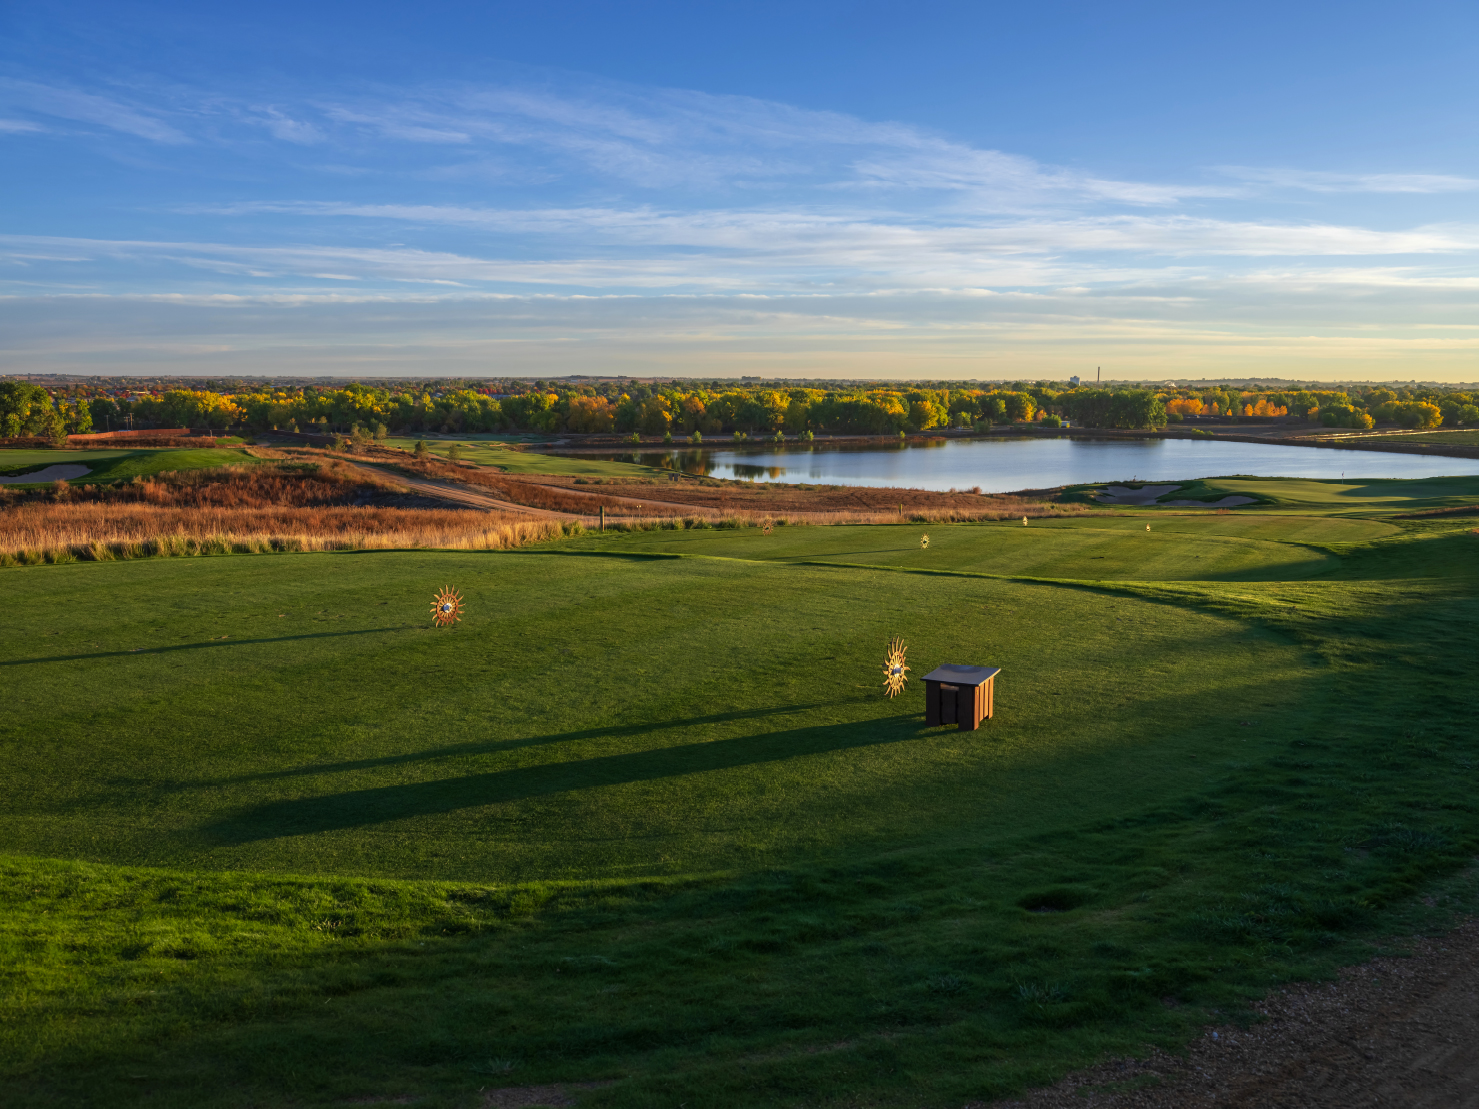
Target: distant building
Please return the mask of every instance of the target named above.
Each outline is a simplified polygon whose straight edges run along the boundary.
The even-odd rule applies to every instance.
[[[1080,377],[1075,375],[1069,378],[1069,384],[1072,386],[1078,386],[1081,382]]]

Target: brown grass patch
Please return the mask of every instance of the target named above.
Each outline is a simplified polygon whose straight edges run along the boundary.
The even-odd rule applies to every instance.
[[[608,515],[674,517],[684,515],[685,507],[650,502],[633,503],[633,499],[643,499],[643,493],[632,492],[617,496],[607,494],[577,492],[555,484],[496,473],[483,469],[435,460],[418,460],[402,457],[389,463],[404,472],[431,479],[461,483],[488,489],[501,499],[528,507],[591,516],[604,507]]]
[[[152,504],[38,503],[20,504],[0,513],[0,565],[126,559],[153,556],[404,548],[507,549],[558,537],[572,530],[559,522],[504,513],[455,510],[341,506],[242,508],[161,506]]]
[[[242,508],[297,507],[362,504],[381,494],[403,490],[389,478],[332,461],[301,464],[271,463],[235,465],[207,469],[165,473],[113,485],[73,486],[68,496],[77,501],[116,504],[148,504],[157,506]]]

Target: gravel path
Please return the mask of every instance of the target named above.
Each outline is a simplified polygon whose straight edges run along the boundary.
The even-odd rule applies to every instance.
[[[995,1103],[995,1109],[1269,1109],[1360,1109],[1401,1106],[1416,1109],[1479,1109],[1479,921],[1471,921],[1446,937],[1413,940],[1409,958],[1382,958],[1343,971],[1337,981],[1277,991],[1257,1007],[1268,1019],[1246,1030],[1228,1026],[1210,1030],[1194,1043],[1185,1059],[1157,1052],[1144,1059],[1106,1063],[1016,1100]]]

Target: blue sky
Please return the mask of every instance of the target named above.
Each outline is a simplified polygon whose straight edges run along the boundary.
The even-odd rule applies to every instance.
[[[591,373],[989,379],[1103,373],[1114,378],[1272,377],[1479,380],[1479,97],[1479,8],[1458,4],[519,3],[100,4],[0,2],[0,368],[7,372],[436,375]]]

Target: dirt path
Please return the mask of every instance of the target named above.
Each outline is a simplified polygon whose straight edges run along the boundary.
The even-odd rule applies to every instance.
[[[640,508],[651,507],[680,509],[689,514],[701,513],[713,515],[724,515],[723,510],[704,505],[685,502],[676,502],[643,497],[632,497],[604,492],[596,493],[572,488],[566,485],[550,483],[549,487],[559,489],[563,494],[596,501],[614,501]],[[544,484],[536,481],[528,484]]]
[[[366,463],[357,463],[363,468],[392,479],[418,493],[481,509],[511,512],[537,517],[579,521],[585,524],[598,523],[598,516],[562,512],[530,507],[499,499],[468,485],[410,476]]]
[[[474,486],[411,476],[367,463],[358,463],[366,468],[374,470],[426,495],[438,496],[477,507],[491,508],[565,520],[579,520],[587,524],[599,520],[599,513],[582,514],[530,507],[499,499]],[[651,508],[678,509],[689,515],[722,515],[722,511],[704,506],[644,498],[636,498],[572,489],[562,485],[556,485],[562,494],[590,501],[597,509],[602,501],[613,502],[639,510]],[[531,485],[542,484],[537,482],[527,482]]]
[[[1183,1059],[1157,1052],[1146,1059],[1104,1064],[1016,1100],[997,1103],[995,1109],[1303,1109],[1359,1109],[1400,1106],[1415,1109],[1479,1109],[1479,921],[1471,921],[1446,937],[1414,940],[1410,958],[1383,958],[1343,971],[1338,981],[1279,991],[1257,1007],[1269,1019],[1245,1031],[1231,1025],[1208,1031]]]

